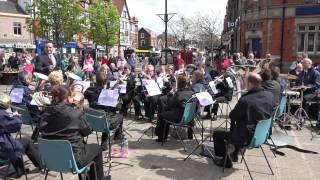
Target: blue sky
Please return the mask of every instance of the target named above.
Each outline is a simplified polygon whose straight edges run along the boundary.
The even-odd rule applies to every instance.
[[[129,11],[131,16],[137,16],[139,19],[139,27],[146,27],[153,30],[158,34],[164,31],[164,25],[162,21],[156,14],[163,14],[165,10],[164,5],[166,0],[127,0]],[[222,22],[224,17],[226,9],[227,0],[168,0],[168,13],[172,12],[173,13],[183,14],[184,16],[191,17],[197,12],[205,13],[209,13],[212,11],[218,14]]]

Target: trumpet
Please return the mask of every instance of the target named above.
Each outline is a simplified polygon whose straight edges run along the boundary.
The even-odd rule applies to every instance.
[[[220,75],[219,77],[215,78],[216,79],[212,81],[216,84],[214,85],[216,85],[222,82],[224,78],[224,75]]]
[[[125,80],[126,82],[129,77],[126,73],[124,76],[118,78],[120,79],[116,80],[118,81],[113,85],[114,86],[109,88],[112,89],[112,90],[116,88],[118,86],[116,85],[122,84]]]

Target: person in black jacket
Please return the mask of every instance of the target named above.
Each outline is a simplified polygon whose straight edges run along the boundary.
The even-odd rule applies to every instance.
[[[278,105],[280,100],[281,94],[281,88],[280,83],[275,80],[273,80],[272,75],[272,73],[270,69],[266,69],[261,73],[261,77],[263,81],[262,86],[263,89],[272,93],[274,97],[274,101],[276,106]]]
[[[13,52],[11,57],[8,59],[8,63],[10,67],[10,68],[14,69],[18,69],[20,62],[20,61],[15,52]]]
[[[134,96],[135,82],[135,77],[133,73],[131,71],[131,66],[127,64],[124,67],[124,73],[126,77],[126,83],[127,81],[126,89],[126,93],[123,97],[123,103],[121,108],[121,112],[125,117],[127,114],[127,113],[129,106],[130,102],[132,101]]]
[[[96,86],[94,87],[89,87],[84,93],[85,99],[87,99],[89,103],[90,108],[98,109],[103,110],[108,113],[109,113],[110,117],[110,129],[112,130],[117,128],[117,130],[115,133],[115,139],[121,138],[122,133],[122,129],[123,117],[121,114],[116,114],[117,109],[113,107],[109,107],[101,105],[98,104],[98,100],[101,92],[106,87],[107,81],[107,75],[103,72],[99,72],[96,76]],[[108,140],[108,134],[106,133],[102,133],[102,140],[101,144],[104,151],[108,148],[108,143],[107,138]]]
[[[100,146],[96,144],[85,144],[83,138],[87,136],[92,132],[92,128],[88,124],[85,119],[84,112],[72,106],[71,104],[73,100],[72,96],[71,91],[68,87],[64,86],[56,86],[51,90],[52,98],[52,106],[47,107],[42,113],[40,118],[41,124],[41,130],[42,138],[53,140],[66,140],[70,141],[76,161],[82,167],[93,161],[95,162],[98,180],[103,179],[103,167],[102,150]],[[91,167],[89,174],[91,178],[95,179],[94,169]]]
[[[224,158],[226,154],[226,142],[236,148],[231,155],[233,159],[227,159],[226,167],[231,169],[232,165],[232,161],[237,161],[237,157],[240,149],[247,145],[251,142],[252,137],[254,133],[256,124],[261,120],[265,120],[273,116],[272,115],[273,109],[275,105],[274,98],[271,92],[265,91],[261,86],[262,80],[259,74],[253,73],[249,73],[247,80],[247,87],[248,93],[242,96],[234,108],[229,115],[231,122],[230,131],[222,130],[217,130],[213,132],[215,158],[214,161],[217,166],[222,166],[224,162]]]
[[[59,63],[60,65],[58,58],[53,53],[53,48],[54,50],[53,44],[52,42],[48,42],[45,47],[45,53],[36,57],[35,62],[35,72],[41,73],[46,75],[50,75],[49,74],[52,70],[59,69]]]
[[[156,127],[155,132],[158,137],[157,142],[162,142],[163,132],[163,131],[165,127],[164,141],[166,140],[168,135],[169,129],[169,125],[168,123],[166,127],[164,119],[177,123],[181,121],[184,111],[185,103],[191,98],[194,93],[188,88],[187,87],[187,81],[186,77],[179,75],[177,78],[178,88],[176,93],[168,100],[168,104],[165,108],[165,111],[160,113],[158,116],[158,119]]]

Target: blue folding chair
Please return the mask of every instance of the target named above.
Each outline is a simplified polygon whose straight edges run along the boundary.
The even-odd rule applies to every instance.
[[[184,112],[181,120],[179,123],[175,123],[170,121],[164,118],[165,124],[163,131],[162,144],[163,147],[165,132],[166,132],[166,128],[167,124],[171,125],[173,126],[178,137],[182,145],[183,145],[184,151],[186,151],[185,145],[182,139],[177,130],[177,126],[178,127],[192,128],[193,127],[189,125],[193,120],[195,117],[197,113],[197,101],[186,102]]]
[[[61,179],[63,180],[63,177],[62,172],[66,173],[70,172],[74,174],[81,174],[85,173],[89,170],[91,165],[95,168],[95,164],[93,161],[91,162],[87,165],[85,167],[79,168],[75,159],[71,145],[69,141],[65,140],[48,140],[39,138],[38,142],[41,165],[45,170],[46,171],[45,176],[45,180],[47,179],[48,173],[49,171],[53,171],[60,172]],[[95,171],[96,173],[96,168]]]
[[[34,128],[33,129],[34,125],[33,118],[32,118],[30,113],[28,109],[25,105],[21,105],[23,106],[12,106],[12,111],[17,111],[21,116],[22,123],[25,125],[31,126],[32,132]],[[16,139],[18,136],[18,134],[21,140],[21,129],[16,135]]]
[[[274,175],[274,173],[267,158],[263,149],[262,146],[266,141],[268,137],[269,133],[269,129],[271,125],[272,118],[265,120],[260,120],[256,126],[254,134],[250,144],[245,148],[248,149],[260,148],[266,160],[270,170],[271,170],[272,175]],[[251,179],[253,180],[253,178],[249,169],[246,161],[244,157],[245,151],[244,149],[241,153],[242,158],[240,162],[244,161],[246,167]],[[231,159],[229,153],[226,153],[223,169],[223,171],[224,171],[227,160],[227,156]]]
[[[86,119],[87,121],[90,125],[94,132],[95,130],[96,134],[97,142],[99,145],[99,139],[98,132],[105,133],[107,133],[110,137],[110,131],[109,127],[110,127],[108,122],[107,119],[106,114],[104,111],[92,109],[93,108],[85,108],[84,110]]]

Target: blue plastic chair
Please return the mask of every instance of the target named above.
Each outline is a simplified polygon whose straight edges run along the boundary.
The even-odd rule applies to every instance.
[[[272,118],[268,119],[259,121],[256,126],[254,134],[250,143],[246,148],[249,149],[260,148],[266,160],[270,170],[271,170],[272,175],[274,175],[274,173],[267,158],[263,149],[262,146],[266,141],[268,137],[269,133],[269,129],[271,125]],[[241,161],[243,160],[248,171],[251,179],[253,180],[253,178],[249,169],[246,161],[244,157],[245,151],[244,149],[241,153],[242,158]],[[226,152],[225,162],[224,160],[223,172],[225,167],[227,159],[227,157],[228,155],[230,159],[230,155],[227,153]]]
[[[287,102],[287,96],[282,96],[279,104],[274,117],[273,121],[275,121],[279,119],[285,112],[285,110]]]
[[[197,108],[197,101],[192,101],[187,103],[186,102],[184,112],[181,120],[179,123],[175,123],[170,121],[164,118],[165,124],[163,131],[162,144],[163,147],[165,132],[166,132],[166,128],[167,124],[171,125],[173,126],[178,137],[182,145],[183,145],[184,151],[186,151],[185,145],[177,130],[177,126],[178,127],[192,128],[193,127],[189,125],[195,117],[196,116],[198,111]]]
[[[21,116],[22,123],[25,125],[27,125],[31,126],[32,132],[34,129],[34,125],[33,118],[32,118],[30,113],[28,109],[25,105],[21,105],[23,106],[13,106],[11,107],[12,111],[17,111]],[[16,135],[16,140],[18,136],[19,136],[21,140],[21,129]]]
[[[106,113],[103,111],[97,110],[90,108],[85,108],[84,110],[86,119],[87,121],[90,125],[93,130],[94,131],[96,132],[97,142],[99,145],[99,139],[98,132],[105,133],[106,133],[110,136],[109,122],[107,120]]]
[[[288,140],[287,135],[283,135],[282,133],[272,133],[272,134],[268,140],[267,142],[271,147],[271,145],[275,147],[276,150],[277,148],[277,146],[283,146],[288,144]],[[274,115],[271,126],[273,126],[276,121],[278,120],[284,115],[287,102],[287,96],[282,96],[282,97]],[[285,130],[286,134],[288,133]],[[274,152],[273,150],[272,152]]]
[[[93,161],[91,162],[87,165],[85,167],[79,168],[75,159],[74,156],[72,148],[70,142],[66,140],[48,140],[39,138],[38,142],[39,144],[39,150],[41,165],[45,170],[46,171],[45,176],[45,180],[47,179],[47,176],[49,171],[53,171],[60,172],[61,179],[63,179],[62,171],[63,172],[65,173],[70,172],[74,174],[80,174],[84,173],[89,169],[91,165],[95,165]]]

